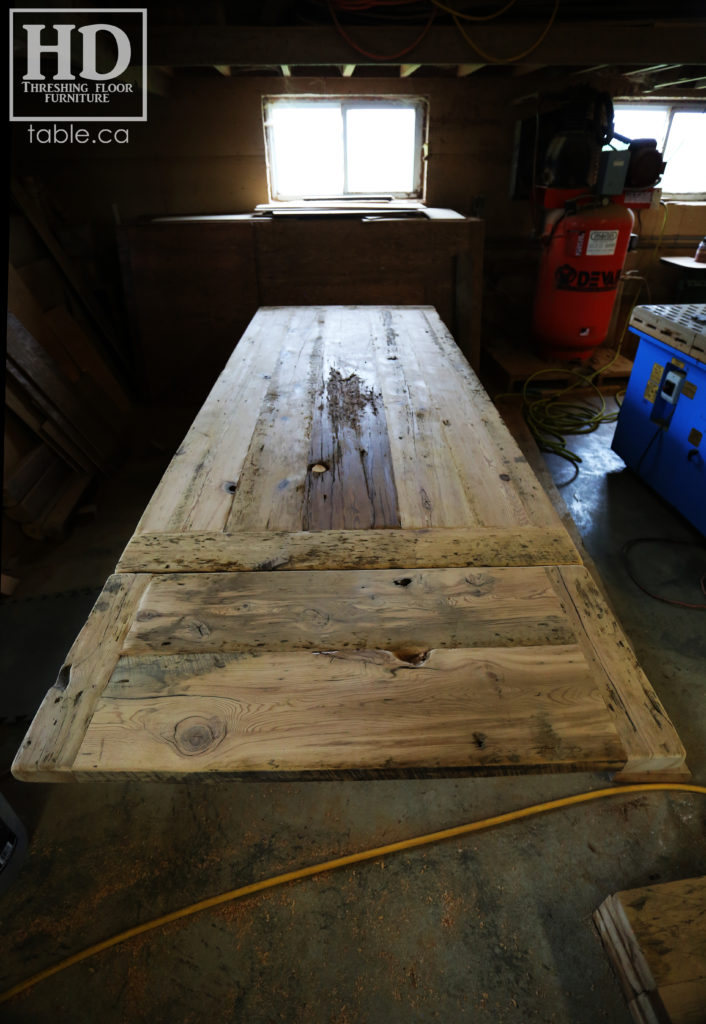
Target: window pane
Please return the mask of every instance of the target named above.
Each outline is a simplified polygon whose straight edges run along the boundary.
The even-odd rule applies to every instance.
[[[669,111],[667,107],[660,107],[640,108],[632,106],[616,106],[614,112],[614,131],[631,139],[644,139],[649,138],[656,139],[658,148],[662,148],[667,128]]]
[[[676,111],[673,116],[665,153],[667,164],[661,183],[663,191],[677,193],[706,193],[706,113],[699,111]]]
[[[269,119],[271,138],[270,152],[273,195],[295,197],[340,195],[343,191],[343,132],[340,105],[313,103],[303,105],[284,103],[269,107]]]
[[[408,193],[414,190],[415,141],[416,111],[410,108],[377,108],[355,107],[346,109],[347,177],[347,191],[356,193],[397,192]]]

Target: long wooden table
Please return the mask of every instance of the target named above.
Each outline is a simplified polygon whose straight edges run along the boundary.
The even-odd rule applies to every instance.
[[[41,781],[181,777],[306,778],[613,769],[621,779],[685,777],[685,754],[675,730],[549,499],[433,307],[263,307],[252,321],[167,470],[26,736],[12,769],[17,778]]]

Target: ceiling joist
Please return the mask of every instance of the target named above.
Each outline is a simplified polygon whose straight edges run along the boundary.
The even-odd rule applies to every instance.
[[[355,52],[332,26],[295,27],[253,27],[193,25],[185,33],[182,27],[152,27],[149,34],[148,51],[150,63],[177,67],[230,65],[247,66],[268,64],[280,66],[283,54],[290,66],[346,66],[354,55],[357,65],[399,65],[399,59],[376,60]],[[613,22],[608,26],[595,22],[556,23],[532,54],[533,61],[548,66],[658,65],[674,62],[704,64],[704,24],[662,21],[658,28],[648,22]],[[433,27],[410,53],[410,58],[420,64],[444,64],[463,65],[478,55],[453,26],[437,25]],[[475,25],[470,34],[481,49],[500,58],[525,51],[536,30],[535,26],[503,21]],[[360,26],[355,37],[361,48],[376,54],[397,54],[409,43],[408,27],[380,27]]]

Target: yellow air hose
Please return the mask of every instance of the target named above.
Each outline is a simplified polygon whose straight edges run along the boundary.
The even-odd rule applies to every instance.
[[[694,793],[706,795],[706,786],[678,783],[647,783],[621,786],[582,793],[530,806],[488,818],[347,855],[281,874],[213,896],[131,928],[76,953],[18,983],[0,994],[0,1003],[5,1002],[51,976],[94,955],[144,933],[207,909],[314,875],[400,852],[481,831],[557,809],[601,799],[635,793],[662,791]]]

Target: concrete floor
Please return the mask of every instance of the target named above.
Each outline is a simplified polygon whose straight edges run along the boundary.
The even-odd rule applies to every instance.
[[[306,880],[156,930],[52,977],[1,1008],[7,1022],[230,1022],[306,1024],[389,1024],[430,1021],[589,1024],[629,1024],[630,1016],[590,917],[609,892],[705,873],[706,858],[706,802],[699,796],[659,794],[622,796]],[[283,783],[22,785],[4,775],[0,788],[31,831],[31,846],[20,877],[0,900],[1,989],[103,937],[204,897],[293,868],[609,783],[601,774],[415,781]],[[578,479],[561,489],[637,653],[684,740],[695,782],[706,783],[706,621],[703,614],[653,601],[630,583],[617,553],[625,540],[641,535],[699,539],[693,530],[628,472],[609,449],[611,427],[576,442],[584,459]],[[97,519],[77,525],[67,543],[43,555],[24,577],[13,612],[29,616],[39,638],[52,616],[55,635],[71,602],[45,596],[68,591],[90,594],[110,572],[161,472],[165,458],[143,451],[97,494]],[[21,690],[30,703],[54,681],[29,668],[22,677],[4,672],[5,694]],[[24,726],[6,721],[0,730],[4,767],[19,744]],[[557,483],[570,476],[567,463],[551,459]],[[2,657],[12,659],[14,638],[25,635],[13,626]],[[648,571],[670,577],[671,565],[654,561]],[[74,623],[66,621],[64,650],[74,638]]]

